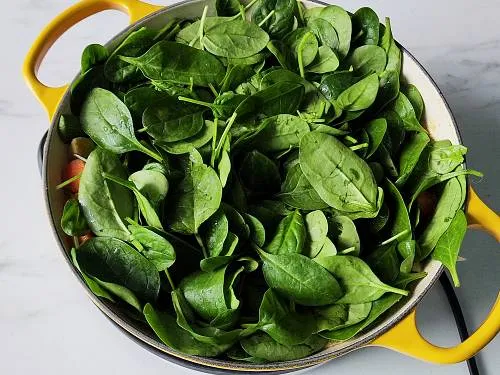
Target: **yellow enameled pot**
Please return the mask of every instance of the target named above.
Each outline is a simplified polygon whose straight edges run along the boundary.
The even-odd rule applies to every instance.
[[[37,70],[47,51],[64,32],[84,18],[104,10],[117,9],[130,15],[130,26],[110,41],[107,46],[113,48],[131,31],[144,26],[159,28],[172,18],[192,18],[201,14],[207,0],[192,0],[178,3],[167,8],[150,4],[137,0],[81,0],[56,17],[41,33],[34,43],[26,58],[23,68],[23,73],[27,83],[47,111],[51,122],[44,148],[43,176],[44,194],[52,227],[63,255],[94,303],[106,316],[138,342],[152,351],[170,360],[208,372],[238,371],[249,372],[286,372],[319,364],[365,346],[382,346],[423,360],[441,364],[461,362],[473,356],[497,335],[500,330],[500,295],[487,318],[470,338],[455,347],[445,348],[434,346],[421,336],[416,325],[415,316],[416,306],[437,280],[443,269],[439,262],[429,261],[423,266],[428,275],[416,285],[410,298],[404,301],[394,309],[373,329],[348,341],[331,345],[319,353],[303,359],[269,364],[252,364],[186,355],[170,348],[159,341],[150,330],[130,319],[115,306],[94,296],[85,285],[69,259],[69,248],[59,224],[66,197],[62,191],[56,190],[55,186],[61,182],[61,171],[68,161],[67,146],[60,139],[55,127],[61,113],[69,112],[69,85],[58,87],[48,87],[37,79]],[[452,114],[439,89],[425,70],[408,51],[402,48],[404,57],[403,75],[406,80],[419,88],[426,106],[425,121],[433,139],[449,139],[455,144],[461,143],[458,129]],[[500,242],[500,217],[483,203],[473,190],[469,189],[467,204],[467,213],[470,226],[485,229]],[[306,0],[306,7],[323,6],[327,4]]]

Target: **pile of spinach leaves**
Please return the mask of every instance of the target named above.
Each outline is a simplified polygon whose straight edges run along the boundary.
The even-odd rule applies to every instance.
[[[343,341],[373,326],[383,314],[409,293],[409,284],[426,276],[419,271],[421,262],[431,257],[442,262],[451,272],[457,285],[455,265],[466,225],[463,209],[466,190],[465,175],[479,173],[463,169],[465,147],[432,140],[423,125],[424,103],[417,88],[402,81],[402,53],[394,40],[389,19],[382,26],[375,12],[365,7],[352,14],[337,6],[306,9],[294,0],[258,0],[247,6],[233,0],[216,2],[218,16],[207,16],[207,8],[198,20],[173,19],[160,30],[141,29],[131,32],[113,52],[100,45],[90,45],[83,51],[81,76],[71,87],[72,112],[61,120],[61,133],[71,121],[73,134],[86,134],[97,146],[86,159],[77,200],[68,200],[62,219],[62,229],[75,239],[89,230],[96,236],[83,243],[76,242],[71,258],[91,290],[99,297],[116,303],[136,319],[147,323],[166,345],[191,355],[218,356],[255,363],[298,359],[323,349],[329,341]]]

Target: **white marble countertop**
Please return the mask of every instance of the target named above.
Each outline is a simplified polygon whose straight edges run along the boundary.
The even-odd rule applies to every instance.
[[[0,169],[3,173],[0,186],[2,205],[0,244],[0,374],[102,374],[106,373],[135,374],[194,374],[194,372],[169,363],[142,349],[113,327],[92,304],[78,284],[60,255],[48,226],[36,161],[36,147],[48,124],[46,116],[23,82],[20,74],[22,62],[29,47],[45,24],[75,0],[19,0],[2,2],[0,32],[2,43],[0,82]],[[390,0],[341,0],[340,4],[353,9],[368,4],[377,10],[380,16],[391,16],[396,38],[416,55],[440,85],[458,120],[465,143],[469,147],[468,162],[470,166],[484,172],[485,177],[476,187],[479,194],[495,208],[500,211],[500,114],[500,34],[498,30],[499,0],[484,0],[477,2],[462,0],[423,0],[414,2]],[[464,243],[462,254],[468,260],[458,265],[463,286],[457,291],[471,328],[476,328],[486,315],[498,292],[500,284],[500,255],[498,244],[484,233],[469,232]],[[50,84],[61,84],[70,80],[78,69],[80,51],[89,42],[105,42],[126,25],[126,16],[107,11],[69,31],[49,53],[40,71],[41,80]],[[464,375],[468,373],[465,364],[446,366],[430,365],[383,349],[367,348],[309,371],[308,374],[383,374],[387,373]],[[458,343],[458,335],[442,290],[436,285],[418,309],[418,322],[424,335],[438,345],[450,345]],[[500,370],[500,338],[497,337],[478,357],[481,374],[496,375]],[[160,5],[171,2],[156,0]]]

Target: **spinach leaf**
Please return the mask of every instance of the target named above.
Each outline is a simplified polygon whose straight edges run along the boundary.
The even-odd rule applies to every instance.
[[[216,172],[210,167],[206,165],[196,163],[191,166],[184,178],[178,185],[170,198],[170,203],[167,217],[167,221],[171,229],[177,232],[185,234],[196,234],[201,224],[216,212],[220,205],[222,194],[222,187]]]
[[[134,194],[137,201],[140,213],[143,215],[148,225],[157,229],[163,230],[162,224],[158,215],[155,208],[151,203],[141,192],[135,185],[133,182],[128,181],[121,178],[107,173],[103,173],[103,176],[107,179],[115,183],[131,190]]]
[[[142,121],[147,133],[153,137],[156,141],[163,142],[174,142],[183,140],[195,136],[201,130],[204,125],[203,113],[205,109],[199,105],[187,104],[180,106],[180,102],[173,98],[165,99],[149,107],[144,111]]]
[[[129,110],[121,100],[111,92],[100,88],[94,88],[83,105],[80,118],[82,123],[82,128],[96,144],[105,149],[116,154],[121,154],[132,151],[140,151],[161,162],[161,156],[148,148],[138,141],[135,136],[132,117]]]
[[[343,212],[358,212],[362,211],[368,214],[378,211],[377,200],[378,190],[372,173],[368,165],[353,152],[334,137],[324,133],[316,132],[310,132],[302,137],[300,144],[300,165],[303,173],[322,199],[333,208]]]
[[[396,249],[396,242],[391,242],[391,243],[377,247],[366,259],[367,263],[373,271],[380,279],[382,281],[386,283],[391,283],[395,281],[400,272],[400,263]],[[413,262],[413,257],[411,259]]]
[[[293,301],[306,306],[319,306],[331,304],[339,299],[343,293],[337,281],[332,275],[316,262],[305,256],[298,254],[283,254],[279,255],[269,254],[259,250],[258,252],[263,262],[263,270],[264,276],[268,285],[277,292]]]
[[[141,87],[136,87],[130,90],[125,94],[124,101],[125,104],[129,109],[133,117],[136,122],[142,122],[143,112],[150,106],[169,98],[169,95],[166,93],[158,90],[152,86],[139,86]]]
[[[131,32],[115,50],[110,55],[104,66],[104,74],[109,81],[116,83],[121,83],[140,80],[143,76],[136,66],[129,63],[121,59],[122,56],[126,56],[131,58],[139,56],[145,52],[152,46],[155,35],[155,31],[144,28]]]
[[[372,307],[372,302],[367,302],[369,303],[344,305],[338,304],[317,308],[313,311],[316,317],[317,332],[325,331],[337,330],[354,325],[364,320],[368,315]]]
[[[386,53],[382,48],[376,45],[365,45],[355,49],[349,57],[347,61],[354,69],[354,70],[361,75],[376,73],[380,74],[385,70],[387,62],[387,58]]]
[[[160,280],[158,272],[154,264],[149,261],[135,250],[124,242],[115,238],[107,237],[96,237],[87,241],[80,247],[76,250],[76,258],[80,267],[86,274],[104,282],[113,283],[126,287],[138,296],[141,300],[149,302],[154,302],[158,296],[160,284]]]
[[[320,46],[318,49],[318,53],[316,57],[306,71],[314,73],[321,74],[332,72],[336,70],[339,66],[339,62],[338,58],[335,53],[330,47],[326,46]]]
[[[319,254],[323,247],[326,241],[328,232],[328,222],[326,217],[322,211],[317,210],[309,213],[305,216],[305,222],[308,236],[305,248],[303,253],[311,258],[315,258]]]
[[[368,136],[369,142],[369,147],[366,156],[367,159],[371,157],[377,150],[381,144],[383,140],[387,130],[388,125],[387,124],[387,120],[382,118],[378,118],[380,119],[375,119],[369,122],[364,128]]]
[[[79,236],[85,233],[89,230],[87,222],[77,199],[70,199],[65,203],[61,219],[61,227],[65,233],[69,236]]]
[[[80,182],[78,200],[90,228],[97,236],[115,237],[127,241],[130,239],[130,235],[123,221],[127,217],[133,217],[133,196],[129,190],[121,186],[108,181],[103,177],[103,173],[108,173],[123,178],[127,178],[126,173],[118,158],[114,155],[100,148],[96,148],[88,157]]]
[[[334,5],[330,5],[323,8],[315,10],[308,10],[308,14],[306,17],[307,24],[315,18],[320,18],[330,23],[334,28],[338,36],[339,44],[337,51],[341,60],[346,57],[350,49],[352,30],[352,24],[350,16],[345,10],[338,6]]]
[[[133,173],[129,177],[129,181],[131,181],[146,199],[150,202],[153,207],[157,209],[167,195],[169,187],[168,181],[164,174],[155,170],[146,170],[144,169]]]
[[[302,100],[305,90],[303,85],[289,82],[279,82],[268,87],[258,92],[251,97],[257,101],[258,105],[256,108],[259,112],[269,117],[281,114],[291,114],[296,112]]]
[[[268,33],[271,38],[277,39],[281,39],[293,29],[294,23],[294,14],[296,2],[292,0],[259,0],[252,9],[251,17],[253,22],[260,25],[263,21],[264,22],[261,27]]]
[[[214,56],[207,52],[185,45],[168,41],[161,41],[156,44],[143,55],[135,58],[120,56],[122,60],[141,70],[144,75],[151,80],[174,82],[187,85],[192,84],[206,87],[210,85],[216,85],[224,79],[225,71],[223,64]]]
[[[353,85],[340,94],[337,99],[337,103],[341,109],[346,110],[351,112],[363,110],[369,108],[374,102],[376,98],[379,86],[378,74],[372,74]]]
[[[210,357],[214,357],[226,351],[232,344],[210,344],[198,341],[187,331],[182,328],[177,324],[176,319],[167,313],[158,311],[150,304],[146,304],[144,307],[144,315],[148,323],[161,341],[167,345],[186,354]]]
[[[256,54],[265,48],[269,40],[268,34],[255,24],[242,20],[235,20],[227,22],[220,23],[209,29],[205,33],[202,42],[206,50],[214,55],[229,58],[245,58]]]
[[[222,16],[233,16],[239,13],[240,11],[240,2],[237,0],[216,0],[215,6],[216,6],[217,15]]]
[[[313,316],[308,314],[300,314],[294,311],[293,304],[277,294],[272,289],[268,289],[264,295],[259,310],[259,319],[258,323],[248,325],[242,333],[243,337],[258,330],[265,332],[273,339],[280,344],[290,346],[302,344],[307,341],[314,332],[316,323]]]
[[[456,214],[462,207],[465,201],[466,189],[466,184],[464,176],[453,178],[446,182],[436,207],[435,213],[432,218],[418,238],[419,249],[418,260],[425,259],[434,249],[442,235],[446,232]]]
[[[410,176],[417,164],[423,151],[424,151],[430,141],[429,137],[426,133],[422,132],[417,132],[410,135],[403,145],[400,156],[399,165],[399,176],[395,183],[399,187],[403,186],[406,182]]]
[[[250,230],[250,238],[256,245],[260,247],[264,246],[266,239],[266,231],[264,226],[260,220],[254,216],[249,214],[245,213],[243,215],[246,222]]]
[[[240,169],[240,177],[243,185],[253,193],[273,193],[279,191],[280,187],[280,178],[279,171],[275,163],[263,154],[255,150],[247,154],[243,160]]]
[[[358,256],[360,252],[361,248],[361,244],[357,229],[353,221],[345,216],[338,215],[330,217],[328,221],[328,232],[329,238],[333,240],[338,250],[342,251],[353,248],[352,254]]]
[[[282,114],[264,119],[262,126],[263,130],[259,132],[254,141],[255,146],[263,152],[277,152],[286,150],[292,147],[296,147],[298,146],[303,135],[310,131],[309,125],[302,118],[292,115]]]
[[[103,46],[99,44],[89,44],[84,50],[81,57],[81,74],[86,72],[95,66],[99,65],[105,62],[109,58],[109,53],[107,49]]]
[[[299,254],[303,252],[306,238],[306,230],[303,217],[300,212],[297,210],[284,218],[279,224],[274,236],[264,249],[271,254]]]
[[[240,268],[231,273],[227,266],[211,272],[200,272],[190,275],[183,279],[179,287],[187,301],[197,314],[206,321],[211,321],[229,310],[235,311],[239,306],[239,301],[235,298],[232,299],[228,297],[228,288],[232,289],[233,285],[227,281],[230,279],[234,279],[244,270]]]
[[[372,9],[367,7],[363,7],[355,12],[352,18],[353,33],[354,39],[353,43],[357,45],[373,45],[377,46],[379,42],[380,28],[380,24],[379,19],[377,15]]]
[[[409,131],[426,132],[426,131],[422,126],[417,119],[416,114],[411,103],[405,95],[401,91],[398,96],[392,105],[392,109],[400,116],[403,121],[404,126],[405,130]]]
[[[302,171],[300,164],[297,161],[286,168],[286,177],[281,187],[281,192],[276,196],[282,201],[288,205],[297,209],[310,210],[324,209],[328,207],[328,204],[324,202],[310,183]]]
[[[164,237],[153,230],[153,229],[134,224],[127,226],[133,238],[141,244],[144,248],[141,252],[148,260],[154,264],[159,272],[166,270],[174,264],[176,258],[176,254],[173,246]]]
[[[455,216],[447,229],[440,238],[432,254],[432,258],[441,262],[449,271],[453,279],[455,286],[459,287],[460,283],[456,269],[456,265],[460,248],[467,229],[467,221],[464,213],[462,210],[458,210]]]
[[[321,18],[314,18],[307,22],[307,26],[314,34],[322,46],[328,47],[334,51],[338,51],[339,45],[339,39],[337,33],[335,29],[331,23]]]
[[[253,68],[249,65],[232,65],[227,67],[228,68],[225,76],[221,84],[221,92],[225,92],[231,90],[235,90],[237,86],[247,80],[254,72]]]
[[[205,241],[205,245],[209,253],[210,257],[215,257],[221,254],[223,250],[224,244],[229,232],[229,223],[227,218],[222,208],[220,208],[201,226],[201,234]]]
[[[260,358],[269,361],[287,361],[306,357],[322,349],[326,344],[326,340],[316,335],[312,336],[302,344],[290,346],[280,344],[272,339],[267,333],[257,333],[240,341],[242,348],[251,356],[255,358]]]
[[[408,292],[404,290],[392,287],[380,281],[367,264],[357,257],[349,256],[332,256],[318,259],[317,262],[339,279],[341,285],[345,293],[336,303],[352,303],[356,304],[375,301],[386,293],[393,293],[407,296]]]
[[[205,145],[213,138],[215,125],[213,121],[205,120],[204,126],[202,128],[198,133],[191,137],[178,141],[174,142],[170,142],[154,141],[153,144],[161,148],[167,152],[171,154],[177,155],[186,154],[190,152],[194,149],[198,149]]]
[[[417,120],[421,121],[425,109],[425,105],[422,97],[419,91],[413,84],[402,85],[401,90],[411,103],[416,115]]]

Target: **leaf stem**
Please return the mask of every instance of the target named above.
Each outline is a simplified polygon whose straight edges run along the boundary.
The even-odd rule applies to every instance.
[[[216,96],[219,96],[219,94],[216,90],[214,86],[210,83],[208,85],[210,89],[214,95],[214,96],[218,97]]]
[[[147,147],[141,143],[138,144],[139,147],[138,151],[140,151],[146,154],[151,157],[157,161],[161,163],[163,162],[163,159],[161,155],[155,152]]]
[[[363,143],[361,144],[355,145],[348,147],[353,151],[355,151],[363,148],[367,148],[369,146],[368,143]]]
[[[217,137],[218,117],[215,117],[214,120],[214,132],[212,140],[211,158],[210,161],[211,167],[214,168],[215,166],[215,156]]]
[[[303,10],[301,0],[297,0],[298,19],[299,26],[300,25],[304,25],[305,23]]]
[[[169,269],[165,269],[164,271],[167,278],[172,289],[173,290],[175,290],[175,285],[168,270]]]
[[[56,190],[58,190],[65,187],[75,181],[76,181],[81,178],[82,174],[83,173],[80,173],[76,175],[59,184],[56,186]]]
[[[240,2],[239,7],[239,16],[240,14],[242,19],[244,22],[246,18],[245,9],[245,8]]]
[[[147,127],[143,127],[143,128],[137,130],[136,132],[139,133],[143,133],[147,131],[148,130]]]
[[[230,130],[237,117],[237,112],[234,112],[233,114],[228,121],[227,125],[222,134],[218,144],[216,148],[215,155],[215,159],[217,159],[221,149]]]
[[[186,102],[203,106],[207,107],[212,108],[213,104],[208,102],[198,100],[182,96],[179,96],[177,100]]]
[[[138,250],[139,252],[143,252],[144,250],[144,248],[140,242],[135,239],[134,238],[131,242]]]
[[[208,256],[207,251],[203,242],[199,234],[197,233],[196,232],[195,237],[202,250],[204,258],[208,258]]]
[[[260,0],[253,0],[243,8],[246,10],[247,10],[251,7],[258,1]]]
[[[73,241],[75,249],[78,249],[80,245],[79,242],[78,236],[73,236]]]
[[[347,135],[344,138],[345,140],[350,142],[354,144],[357,144],[358,142],[354,137]]]
[[[273,10],[257,25],[260,27],[261,27],[275,14],[275,10]]]
[[[408,291],[401,289],[389,286],[390,285],[383,285],[385,286],[381,289],[388,291],[386,292],[391,292],[397,294],[404,295],[402,296],[406,296],[410,293]]]
[[[78,154],[73,154],[75,158],[76,158],[86,163],[87,161],[87,159]]]
[[[380,243],[380,246],[384,246],[391,243],[392,242],[405,235],[409,233],[409,230],[407,229],[403,231]]]
[[[200,23],[199,34],[199,38],[202,51],[203,49],[203,44],[202,42],[204,34],[204,25],[208,9],[208,6],[205,6],[203,11]]]
[[[170,40],[171,37],[177,34],[180,30],[180,25],[178,24],[169,32],[168,32],[164,38],[164,40]]]

